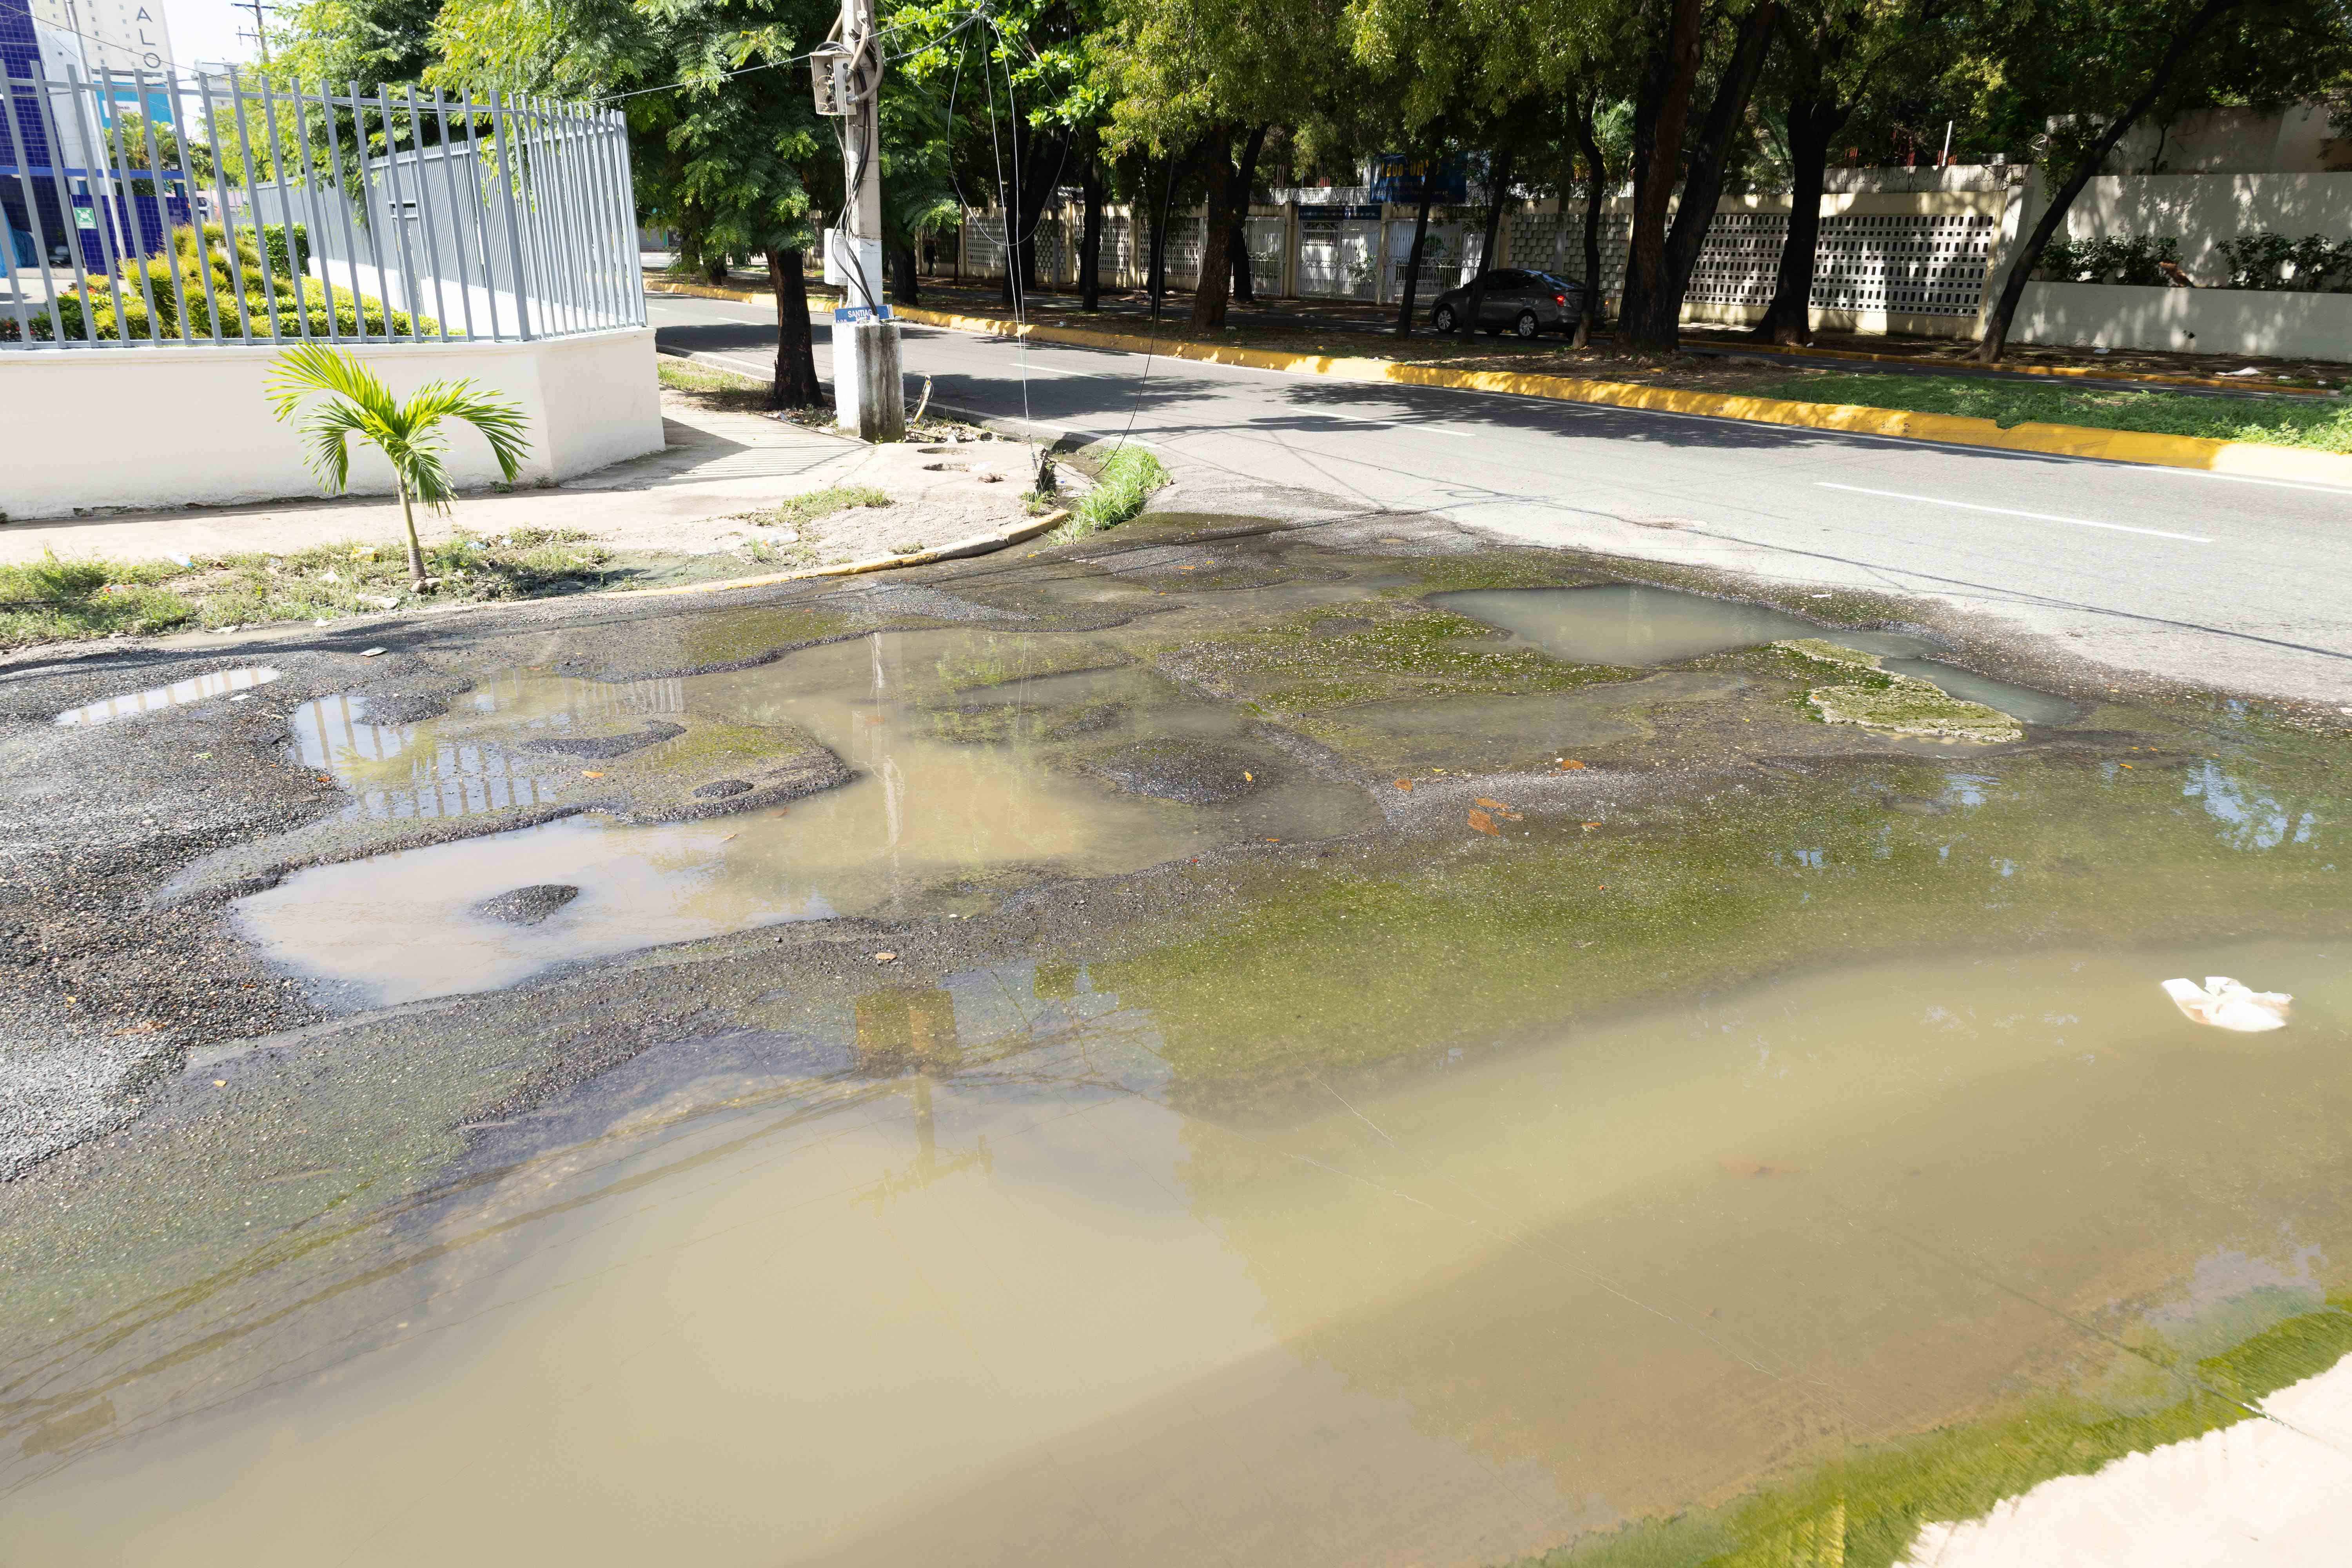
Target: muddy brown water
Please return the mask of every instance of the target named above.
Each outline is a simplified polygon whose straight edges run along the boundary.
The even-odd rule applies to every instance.
[[[593,816],[304,871],[236,904],[238,921],[268,952],[344,995],[378,1005],[510,984],[556,964],[763,925],[898,910],[911,895],[1013,867],[1046,867],[1082,877],[1136,870],[1233,840],[1327,838],[1378,821],[1360,789],[1318,779],[1264,745],[1252,745],[1231,710],[1187,700],[1168,681],[1132,667],[1046,674],[962,692],[941,684],[971,661],[992,679],[1041,646],[1086,653],[1082,638],[1017,641],[1002,634],[943,631],[883,635],[813,648],[750,671],[616,685],[552,677],[488,682],[454,719],[396,727],[370,724],[340,697],[306,704],[292,721],[303,761],[332,770],[353,790],[352,813],[375,816],[455,816],[502,806],[559,804],[601,768],[564,765],[462,730],[468,721],[508,736],[603,732],[663,715],[803,725],[858,772],[854,783],[776,809],[675,825],[625,825]],[[1069,752],[1082,762],[1148,733],[1243,745],[1228,770],[1243,787],[1237,799],[1205,806],[1122,792],[1056,760]],[[544,881],[579,885],[582,896],[551,920],[521,929],[475,913],[473,906],[509,889]],[[1077,715],[1078,731],[1056,742],[1022,721],[1034,713]],[[1003,726],[991,744],[960,738],[959,722]],[[935,913],[976,906],[951,895],[928,900]]]
[[[518,1562],[772,1563],[1494,1563],[1696,1508],[2048,1395],[2137,1411],[2179,1395],[2166,1368],[2301,1320],[2352,1281],[2352,909],[2336,752],[2223,711],[2046,709],[2047,749],[1883,748],[1793,719],[1801,680],[1764,660],[1501,692],[1484,642],[1401,678],[1468,683],[1423,705],[1388,677],[1397,563],[1352,583],[1324,574],[1214,590],[1222,617],[1109,635],[935,629],[854,637],[727,675],[611,682],[502,673],[439,718],[394,726],[336,697],[296,715],[297,756],[344,782],[354,823],[566,805],[605,774],[682,764],[715,729],[799,726],[856,770],[853,782],[772,811],[655,824],[595,814],[299,873],[235,906],[250,935],[322,994],[422,1006],[194,1060],[163,1160],[219,1086],[235,1147],[159,1199],[132,1154],[68,1200],[114,1227],[19,1210],[0,1387],[0,1560],[62,1563]],[[689,1022],[615,1067],[508,1106],[534,1071],[526,1015],[560,1032],[626,994],[550,972],[661,942],[855,915],[981,921],[1072,875],[1103,905],[1025,958],[883,967],[778,984],[744,946],[634,960],[692,992]],[[1362,683],[1320,764],[1265,728],[1295,697],[1187,644],[1181,685],[1156,660],[1204,626],[1271,637],[1354,595],[1366,607],[1300,637]],[[2287,1030],[2240,1037],[2187,1023],[2158,982],[2211,973],[2296,995]],[[1248,582],[1290,570],[1220,546],[1045,585],[1039,599],[1133,598],[1191,566]],[[1696,731],[1738,762],[1682,793],[1645,796],[1635,763]],[[1459,780],[1455,760],[1575,737],[1591,767]],[[530,926],[478,914],[484,899],[543,883],[581,889]],[[1117,912],[1148,868],[1181,897],[1163,923]],[[648,736],[610,763],[528,742]],[[1412,791],[1360,760],[1416,757]],[[341,1087],[393,1063],[401,1089]]]
[[[1385,1092],[1341,1093],[1276,1125],[1235,1128],[1167,1105],[1154,1016],[1081,978],[1063,988],[1031,969],[962,973],[912,999],[959,1069],[861,1082],[761,1069],[757,1049],[678,1049],[633,1066],[635,1104],[603,1120],[593,1089],[546,1121],[573,1135],[484,1145],[485,1184],[384,1232],[373,1279],[320,1312],[352,1334],[247,1375],[273,1388],[241,1404],[203,1382],[126,1434],[65,1433],[70,1468],[27,1444],[0,1531],[12,1561],[288,1563],[462,1561],[1384,1563],[1496,1561],[1725,1489],[1783,1456],[1910,1431],[2022,1376],[2087,1380],[2112,1361],[2112,1337],[2192,1332],[2233,1312],[2241,1334],[2318,1302],[2325,1261],[2344,1256],[2351,993],[2340,947],[2287,943],[2210,951],[2208,961],[2298,994],[2293,1031],[2240,1039],[2186,1026],[2153,985],[2174,954],[2100,952],[1836,970],[1744,988],[1603,1029],[1536,1032],[1525,1048]],[[855,1055],[860,1024],[841,1019],[830,1044]]]

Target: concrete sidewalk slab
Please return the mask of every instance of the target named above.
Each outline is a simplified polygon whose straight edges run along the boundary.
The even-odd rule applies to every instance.
[[[666,448],[554,486],[510,491],[479,490],[462,494],[448,515],[418,514],[419,530],[429,543],[459,530],[488,536],[525,529],[577,529],[615,551],[699,555],[742,550],[753,540],[795,543],[793,531],[759,528],[744,519],[799,494],[838,485],[868,485],[890,494],[896,505],[854,515],[810,542],[819,560],[862,558],[902,541],[942,542],[1010,527],[1027,516],[1019,496],[1029,485],[1018,447],[972,444],[934,455],[910,446],[876,447],[832,432],[751,412],[715,407],[673,393],[664,395]],[[397,542],[404,538],[401,509],[394,499],[292,499],[263,504],[21,521],[0,526],[0,564],[35,561],[49,551],[66,559],[102,557],[124,561],[291,551],[331,542]]]

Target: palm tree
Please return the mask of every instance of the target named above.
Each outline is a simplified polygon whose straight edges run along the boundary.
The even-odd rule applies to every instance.
[[[442,458],[441,420],[454,416],[471,425],[487,439],[506,481],[512,481],[528,449],[523,412],[509,401],[476,391],[471,380],[430,383],[404,404],[396,404],[385,384],[350,353],[313,342],[289,349],[277,362],[267,387],[278,420],[299,423],[311,447],[310,465],[328,494],[341,494],[348,483],[349,437],[354,434],[381,451],[394,470],[406,532],[408,563],[415,588],[425,588],[425,568],[413,509],[418,500],[437,512],[446,512],[454,495]],[[303,399],[310,393],[325,394],[327,401],[304,407]]]

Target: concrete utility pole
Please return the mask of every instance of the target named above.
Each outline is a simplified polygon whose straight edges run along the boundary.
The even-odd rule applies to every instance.
[[[832,340],[838,426],[869,441],[898,441],[905,437],[906,423],[899,328],[883,295],[884,278],[877,97],[883,70],[871,0],[843,0],[837,37],[811,57],[817,110],[843,120],[845,208],[824,237],[824,279],[843,288],[843,303],[835,311]]]

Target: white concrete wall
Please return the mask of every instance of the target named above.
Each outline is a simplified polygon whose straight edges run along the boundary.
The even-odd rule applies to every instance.
[[[2016,342],[2352,360],[2352,295],[2035,282],[2027,285],[2011,336]]]
[[[295,427],[276,421],[263,388],[279,348],[144,348],[0,353],[0,510],[11,519],[64,516],[88,510],[228,504],[320,494]],[[525,411],[530,449],[516,482],[566,479],[664,446],[653,331],[636,329],[550,341],[375,347],[354,351],[401,398],[436,380],[467,379],[512,398]],[[445,424],[446,464],[460,487],[481,487],[499,479],[487,444],[462,423]],[[395,489],[388,464],[355,441],[351,473],[352,492],[387,495]]]
[[[2243,233],[2270,229],[2295,239],[2316,233],[2339,240],[2352,236],[2352,173],[2109,175],[2093,179],[2068,211],[2065,230],[2074,238],[2149,235],[2179,237],[2183,268],[2201,285],[2226,282],[2230,270],[2218,247]]]

